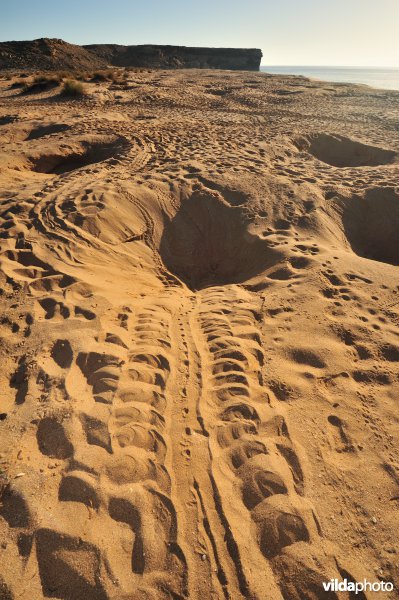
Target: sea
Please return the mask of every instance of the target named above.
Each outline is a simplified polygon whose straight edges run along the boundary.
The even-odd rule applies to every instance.
[[[399,68],[340,67],[300,66],[266,66],[262,65],[260,69],[264,73],[291,75],[302,75],[306,77],[333,82],[339,82],[361,84],[365,84],[375,88],[395,90],[399,90]]]

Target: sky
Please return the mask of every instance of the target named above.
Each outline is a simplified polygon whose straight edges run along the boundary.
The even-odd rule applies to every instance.
[[[61,38],[71,43],[83,44],[96,43],[142,44],[147,43],[197,46],[262,48],[263,53],[262,65],[378,66],[399,67],[399,0],[227,0],[35,0],[0,0],[0,41],[35,39],[41,37]]]

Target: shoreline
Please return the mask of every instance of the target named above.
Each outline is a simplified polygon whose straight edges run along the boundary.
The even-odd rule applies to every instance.
[[[369,81],[343,80],[338,79],[336,80],[328,78],[330,74],[336,73],[348,71],[353,71],[354,73],[363,71],[367,73],[368,69],[366,67],[362,68],[340,67],[322,67],[312,66],[308,67],[304,66],[293,67],[289,66],[285,67],[271,67],[260,65],[260,72],[272,75],[278,75],[282,76],[287,75],[297,76],[301,77],[302,76],[321,81],[340,84],[339,83],[354,85],[366,85],[375,89],[390,91],[399,91],[399,68],[386,69],[386,71],[397,75],[395,83],[390,84],[397,87],[386,87],[386,85],[382,87],[378,87],[378,81],[372,81],[369,76]],[[283,71],[279,72],[275,71],[266,71],[266,69],[281,69],[287,68],[294,72]],[[370,72],[374,71],[381,74],[385,69],[369,69]],[[325,70],[325,78],[317,77],[317,73],[321,74]],[[295,69],[304,71],[302,73],[295,72]]]

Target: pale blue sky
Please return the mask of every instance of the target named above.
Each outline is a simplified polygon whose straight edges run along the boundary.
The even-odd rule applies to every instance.
[[[335,65],[399,67],[399,0],[239,0],[200,0],[196,2],[180,0],[68,0],[0,0],[0,41],[30,39],[41,37],[57,37],[73,43],[103,43],[140,44],[144,43],[237,47],[261,47],[264,54],[262,65]]]

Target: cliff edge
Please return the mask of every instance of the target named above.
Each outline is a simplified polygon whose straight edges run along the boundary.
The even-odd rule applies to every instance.
[[[81,46],[68,43],[60,39],[41,38],[40,40],[0,42],[0,69],[16,69],[57,70],[61,69],[86,70],[100,69],[109,66],[156,68],[168,69],[189,68],[198,68],[258,71],[262,55],[261,49],[219,48],[193,47],[163,45],[140,45],[96,44]]]
[[[166,68],[199,68],[258,71],[263,53],[258,49],[191,47],[166,45],[131,45],[127,46],[114,44],[95,44],[82,46],[89,51],[109,64],[126,67],[130,66],[139,67]]]

